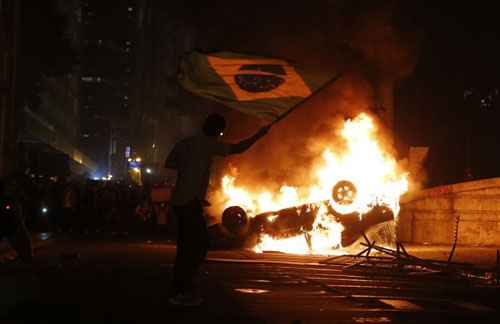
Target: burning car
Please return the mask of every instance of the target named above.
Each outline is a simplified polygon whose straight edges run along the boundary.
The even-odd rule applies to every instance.
[[[297,253],[327,253],[335,248],[349,246],[365,231],[373,225],[395,219],[399,211],[399,198],[408,188],[407,174],[398,164],[395,159],[381,143],[375,122],[370,116],[362,113],[353,119],[347,120],[340,130],[334,146],[328,141],[319,144],[323,146],[323,153],[308,167],[309,177],[298,186],[281,185],[280,189],[275,192],[269,191],[261,184],[247,186],[237,185],[236,176],[229,174],[223,177],[221,189],[223,204],[221,221],[213,233],[220,245],[245,247],[251,247],[256,251],[270,250]]]
[[[334,237],[331,242],[331,248],[337,248],[349,246],[366,231],[374,225],[384,222],[394,220],[394,214],[388,207],[380,205],[373,206],[371,210],[363,215],[358,212],[343,214],[335,210],[334,205],[329,200],[320,202],[285,208],[277,211],[265,212],[250,218],[241,206],[231,206],[225,209],[222,215],[221,225],[226,236],[233,239],[228,241],[234,247],[255,246],[259,247],[262,239],[283,240],[290,238],[296,238],[306,244],[308,251],[314,252],[315,248],[313,244],[314,237],[311,233],[315,231],[329,231],[329,226],[322,222],[321,218],[330,218],[328,224],[335,224],[342,227],[340,241]],[[346,205],[354,203],[356,189],[351,182],[345,180],[338,183],[333,190],[332,199],[336,204]]]

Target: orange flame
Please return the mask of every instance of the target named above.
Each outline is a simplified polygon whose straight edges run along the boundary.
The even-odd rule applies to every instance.
[[[345,150],[340,151],[326,145],[322,155],[322,159],[319,158],[311,172],[311,184],[305,188],[297,188],[285,185],[277,193],[267,192],[255,192],[235,186],[235,178],[226,174],[222,180],[222,189],[226,198],[225,207],[237,205],[245,209],[251,217],[264,212],[275,211],[293,206],[326,201],[338,212],[343,214],[357,211],[361,215],[367,212],[375,205],[384,205],[390,208],[396,217],[399,212],[399,197],[406,192],[408,187],[407,174],[399,169],[396,160],[382,148],[377,138],[377,129],[373,119],[366,114],[362,113],[355,118],[344,123],[340,135],[345,144]],[[324,204],[318,204],[319,210],[312,230],[308,234],[310,238],[310,245],[302,235],[279,240],[263,234],[254,251],[273,250],[294,253],[331,253],[332,249],[339,247],[343,226],[329,217]],[[352,204],[346,205],[339,204],[332,200],[332,187],[341,180],[347,180],[353,183],[357,189],[357,194]]]

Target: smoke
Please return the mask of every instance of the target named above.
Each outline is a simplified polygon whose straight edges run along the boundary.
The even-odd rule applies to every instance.
[[[241,155],[229,158],[217,166],[214,178],[211,199],[215,206],[213,213],[220,215],[220,195],[217,190],[221,175],[238,171],[236,185],[251,188],[256,191],[276,191],[283,185],[299,186],[311,183],[311,167],[320,156],[326,145],[335,149],[342,150],[342,143],[338,141],[338,132],[346,117],[352,117],[362,112],[367,112],[378,120],[384,134],[383,140],[388,146],[392,146],[392,132],[394,120],[393,95],[397,82],[411,74],[418,59],[419,33],[407,16],[405,5],[395,1],[317,1],[312,5],[299,2],[286,2],[259,6],[258,1],[251,8],[245,8],[246,16],[241,14],[241,9],[232,2],[219,0],[217,9],[201,8],[202,16],[196,17],[200,36],[199,48],[206,50],[223,50],[283,58],[316,69],[332,72],[347,71],[340,80],[323,90],[283,120],[274,126],[269,134],[248,151]],[[219,106],[218,110],[226,116],[229,125],[224,140],[230,142],[235,142],[251,135],[262,126],[262,121]]]
[[[266,183],[268,179],[276,183],[298,186],[302,185],[310,176],[307,171],[311,165],[324,149],[323,144],[329,142],[330,146],[341,145],[330,142],[338,136],[337,131],[344,120],[344,116],[353,116],[363,111],[369,110],[370,96],[367,84],[351,75],[326,89],[273,127],[268,135],[243,155],[235,157],[229,160],[233,165],[237,165],[241,175],[241,181],[247,182]],[[255,132],[260,125],[253,124],[250,133]]]

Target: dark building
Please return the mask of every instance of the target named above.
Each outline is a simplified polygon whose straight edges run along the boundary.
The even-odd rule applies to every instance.
[[[111,174],[116,178],[121,178],[125,176],[127,171],[127,158],[125,153],[130,145],[131,138],[130,127],[132,87],[135,65],[135,53],[137,29],[137,9],[134,1],[127,1],[113,2],[94,0],[85,0],[80,2],[82,7],[82,47],[81,94],[82,106],[80,136],[81,149],[95,160],[98,166],[98,171],[94,176],[102,177]]]
[[[137,0],[137,32],[136,63],[133,98],[134,108],[131,112],[133,117],[131,126],[134,133],[142,135],[133,138],[133,151],[138,155],[144,158],[145,162],[155,173],[163,168],[163,161],[175,142],[186,135],[193,132],[204,109],[199,107],[200,103],[195,100],[180,87],[177,80],[178,67],[180,60],[185,53],[193,50],[195,46],[196,34],[194,26],[189,22],[190,10],[181,2],[177,2],[146,0]]]
[[[18,97],[16,109],[21,118],[17,128],[18,158],[17,168],[22,172],[34,175],[53,176],[87,175],[95,171],[95,163],[79,149],[80,99],[80,67],[77,60],[72,60],[80,51],[80,35],[81,13],[78,0],[66,1],[57,0],[44,3],[24,1],[20,11],[19,51]],[[38,52],[38,57],[33,55],[34,50]],[[58,60],[67,62],[59,64]]]
[[[17,48],[18,20],[19,14],[19,2],[14,0],[1,0],[0,3],[0,178],[12,172],[15,165],[16,156],[17,118],[15,111],[15,87]]]

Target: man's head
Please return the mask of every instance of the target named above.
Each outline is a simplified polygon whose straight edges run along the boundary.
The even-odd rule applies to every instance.
[[[223,132],[225,130],[226,124],[224,117],[219,114],[210,114],[206,119],[204,123],[202,128],[205,135],[213,137],[220,136]]]

